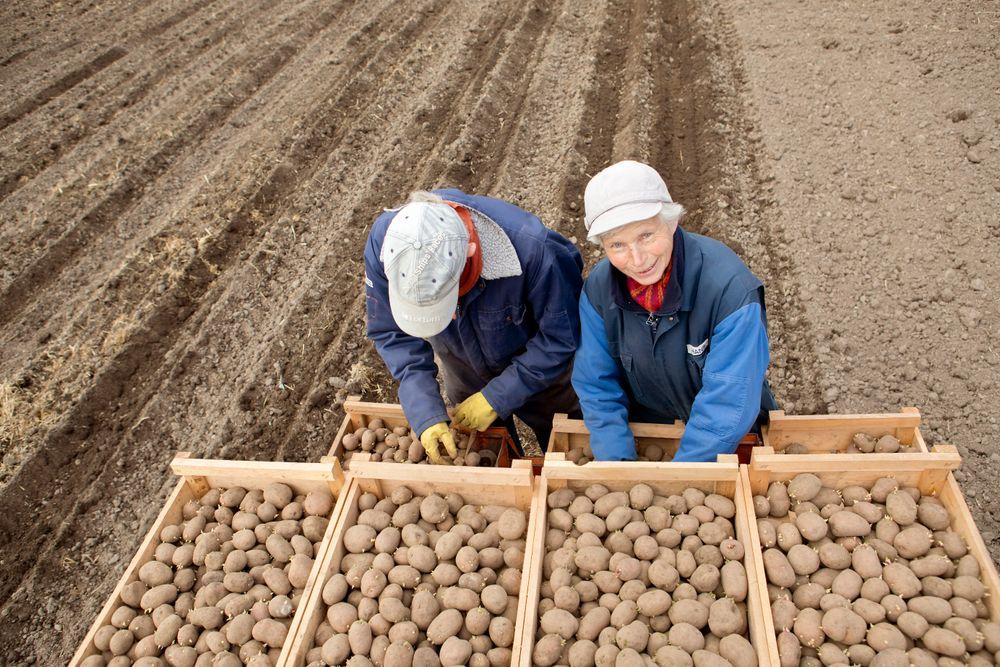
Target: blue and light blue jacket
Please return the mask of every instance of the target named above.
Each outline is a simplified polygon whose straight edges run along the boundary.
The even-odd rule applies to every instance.
[[[460,298],[456,317],[442,333],[427,340],[406,335],[397,325],[389,308],[388,285],[380,255],[384,236],[397,210],[385,211],[374,223],[365,248],[367,332],[394,378],[399,382],[399,398],[409,422],[418,435],[435,423],[449,421],[438,384],[435,352],[460,386],[479,388],[501,419],[507,419],[537,393],[566,376],[580,339],[579,308],[583,263],[578,249],[565,238],[544,226],[537,217],[509,203],[488,197],[469,195],[455,189],[436,190],[440,196],[482,214],[497,224],[509,240],[521,272],[489,280],[481,278],[471,291]]]
[[[596,460],[635,460],[635,441],[627,422],[669,423],[681,418],[687,425],[674,461],[714,461],[718,453],[733,453],[740,439],[777,405],[765,378],[769,355],[763,285],[725,244],[677,228],[674,238],[672,271],[661,310],[650,315],[629,296],[624,276],[605,259],[595,266],[586,280],[580,302],[581,343],[575,357],[572,381],[583,411]]]

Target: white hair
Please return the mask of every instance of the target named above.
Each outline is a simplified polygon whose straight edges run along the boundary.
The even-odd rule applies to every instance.
[[[675,230],[680,221],[686,213],[686,209],[681,204],[674,202],[664,203],[659,213],[655,217],[672,231]],[[593,242],[600,244],[608,235],[613,233],[620,229],[625,225],[614,228],[594,238]],[[642,221],[633,221],[637,223]]]
[[[410,192],[407,203],[414,203],[418,202],[442,204],[446,202],[441,196],[433,192],[422,190]]]

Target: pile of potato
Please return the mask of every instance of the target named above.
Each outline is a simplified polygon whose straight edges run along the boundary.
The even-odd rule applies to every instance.
[[[138,579],[124,587],[110,624],[99,628],[93,642],[101,654],[84,659],[83,667],[109,666],[236,667],[246,664],[261,667],[275,664],[328,523],[334,500],[330,493],[319,491],[297,496],[286,484],[274,483],[259,491],[241,488],[211,489],[199,499],[186,503],[182,509],[183,522],[164,526],[152,560],[139,567]]]
[[[325,583],[321,594],[326,607],[325,621],[318,628],[306,662],[311,666],[345,664],[351,667],[424,667],[466,665],[477,667],[498,667],[510,664],[528,518],[522,510],[503,506],[467,504],[458,494],[415,496],[408,487],[399,487],[383,500],[369,493],[359,497],[359,520],[344,532],[345,553],[338,571]]]
[[[654,443],[637,443],[637,461],[646,462],[669,462],[672,458],[672,453],[666,450],[658,444]],[[566,454],[566,460],[570,461],[578,465],[584,465],[593,460],[593,457],[586,452],[582,447],[577,447],[569,450]]]
[[[659,496],[649,485],[639,483],[626,491],[613,492],[601,484],[590,485],[582,494],[565,487],[548,494],[547,532],[538,626],[531,664],[543,667],[551,665],[636,667],[689,665],[751,667],[757,665],[756,651],[746,637],[748,628],[746,608],[748,581],[743,561],[745,547],[735,538],[734,521],[736,509],[732,499],[689,487],[680,495]]]
[[[368,427],[363,427],[344,435],[342,442],[344,449],[344,462],[348,462],[355,451],[371,452],[373,461],[424,464],[429,464],[425,451],[418,437],[409,427],[403,426],[392,428],[386,426],[382,420],[377,418],[370,421]],[[453,460],[442,447],[441,452],[444,463],[450,465],[491,467],[495,465],[497,457],[495,452],[486,449],[476,452],[468,451],[470,434],[452,429],[451,433],[455,439],[458,455]]]
[[[866,433],[860,432],[853,435],[851,444],[845,450],[836,450],[830,453],[845,453],[849,454],[870,453],[916,453],[920,451],[916,445],[903,445],[897,438],[890,434],[876,437]],[[791,443],[778,453],[791,454],[810,454],[811,450],[801,443]]]
[[[990,621],[979,564],[960,536],[951,530],[949,511],[933,496],[922,496],[917,488],[901,487],[893,478],[880,478],[871,487],[851,486],[838,490],[823,486],[818,476],[802,473],[787,483],[772,482],[765,495],[753,497],[782,666],[851,664],[884,667],[992,665],[1000,660],[1000,625]]]

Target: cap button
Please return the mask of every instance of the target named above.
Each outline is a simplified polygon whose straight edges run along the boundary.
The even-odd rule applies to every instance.
[[[418,241],[417,241],[413,243],[413,248],[419,250],[421,247],[421,243]]]

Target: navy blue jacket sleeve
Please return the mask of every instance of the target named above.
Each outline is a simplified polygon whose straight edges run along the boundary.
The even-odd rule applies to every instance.
[[[399,398],[408,421],[418,435],[431,425],[449,420],[437,381],[437,367],[430,344],[425,340],[408,335],[398,328],[389,308],[387,280],[380,257],[380,244],[376,243],[374,230],[370,235],[364,252],[366,285],[367,333],[392,375],[399,383]]]
[[[717,454],[735,452],[738,442],[750,429],[758,416],[765,373],[769,362],[769,351],[766,324],[761,305],[754,291],[747,294],[746,302],[719,322],[713,330],[703,373],[703,384],[695,398],[687,425],[674,461],[715,461]]]
[[[579,308],[581,327],[581,342],[575,357],[572,379],[573,386],[578,396],[590,437],[591,449],[596,460],[634,460],[636,456],[635,441],[628,423],[628,400],[616,360],[610,353],[603,320],[584,292],[580,299]]]
[[[548,236],[540,254],[529,263],[526,269],[527,300],[536,318],[538,329],[534,336],[527,341],[524,351],[512,360],[511,364],[483,388],[482,393],[501,419],[506,419],[532,396],[546,388],[566,372],[579,343],[580,327],[577,306],[582,284],[582,260],[578,250],[567,241],[557,241],[553,232],[547,232]]]

